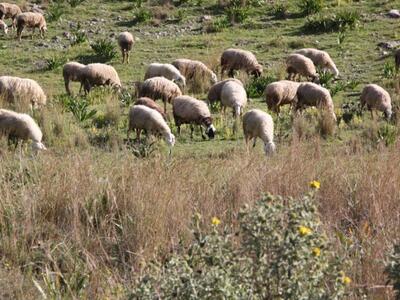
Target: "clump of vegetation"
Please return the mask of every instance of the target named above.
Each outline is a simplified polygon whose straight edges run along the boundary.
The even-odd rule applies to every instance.
[[[319,14],[319,15],[308,17],[303,27],[304,31],[313,33],[328,32],[332,32],[337,31],[344,30],[348,28],[352,29],[356,27],[360,20],[360,15],[358,11],[346,10],[334,14],[324,15]]]
[[[150,10],[145,8],[140,8],[136,10],[134,14],[134,19],[135,23],[145,23],[151,20],[152,18],[152,14]]]
[[[80,30],[78,27],[78,29],[71,33],[70,41],[72,46],[81,44],[87,41],[87,35],[85,30]]]
[[[313,14],[320,12],[324,4],[323,0],[301,0],[298,2],[298,6],[302,15],[305,16]]]
[[[87,100],[83,98],[66,96],[66,97],[59,99],[63,102],[62,103],[67,110],[67,111],[71,112],[78,121],[83,122],[90,119],[96,115],[97,111],[94,109],[89,109],[89,104]]]
[[[215,18],[209,22],[206,23],[204,29],[205,32],[210,33],[222,32],[222,31],[230,26],[230,23],[227,17],[217,17],[219,18]]]
[[[378,141],[383,141],[386,146],[390,146],[395,144],[397,137],[397,127],[387,123],[385,123],[379,128],[378,133]]]
[[[232,24],[237,23],[243,23],[249,16],[249,11],[247,7],[242,7],[237,5],[233,5],[225,9],[225,13],[227,18]]]
[[[87,0],[67,0],[67,3],[73,8],[74,8],[86,1]]]
[[[395,77],[397,73],[396,70],[395,65],[391,62],[387,62],[384,64],[383,71],[383,77],[387,79],[390,79]]]
[[[289,14],[288,9],[288,5],[285,3],[276,3],[278,4],[274,4],[271,9],[271,14],[277,19],[285,19],[287,18]]]
[[[266,75],[268,76],[263,76],[256,78],[257,77],[252,77],[249,82],[246,86],[246,92],[248,96],[248,97],[253,98],[262,97],[263,94],[266,86],[270,83],[276,81],[276,78],[272,76]]]
[[[359,101],[349,101],[349,102],[342,104],[341,109],[342,112],[341,117],[346,124],[350,124],[350,123],[353,119],[356,116],[361,117],[362,113]]]
[[[91,44],[91,48],[93,49],[97,56],[107,61],[108,61],[112,59],[117,55],[117,51],[115,46],[113,42],[111,40],[105,39],[101,39]]]
[[[389,257],[386,263],[385,273],[387,274],[389,281],[389,282],[393,284],[393,288],[396,294],[396,300],[400,300],[400,242],[399,244],[395,244],[392,251],[389,256]]]
[[[47,10],[47,15],[46,19],[48,22],[52,22],[57,21],[61,18],[61,16],[65,14],[65,9],[62,3],[63,2],[55,2],[50,5]]]
[[[53,70],[57,69],[62,66],[66,63],[67,59],[65,56],[60,56],[54,55],[50,57],[45,59],[45,69],[48,70]]]

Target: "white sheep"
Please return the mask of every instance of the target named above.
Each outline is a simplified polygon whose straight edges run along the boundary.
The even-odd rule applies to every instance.
[[[335,77],[339,77],[339,72],[335,64],[329,54],[325,51],[320,50],[313,48],[305,48],[295,51],[295,53],[303,55],[309,58],[313,61],[314,65],[321,68],[325,71],[327,70],[331,71],[334,75]]]
[[[39,28],[41,38],[43,38],[45,33],[47,30],[47,26],[46,21],[43,15],[39,13],[30,12],[26,12],[18,15],[16,19],[17,31],[17,37],[21,42],[21,38],[22,32],[25,27],[32,28],[33,30],[33,35],[36,28]]]
[[[185,78],[176,67],[171,64],[151,63],[148,67],[145,74],[144,80],[154,77],[164,77],[176,83],[181,87],[185,87],[186,83],[186,79]]]
[[[267,113],[261,110],[257,109],[253,109],[243,114],[243,130],[247,148],[250,139],[254,138],[253,147],[255,147],[257,138],[260,138],[264,143],[264,150],[266,155],[270,155],[274,152],[276,147],[273,141],[274,125],[272,117]]]
[[[66,91],[68,95],[71,95],[70,85],[70,81],[77,82],[82,82],[82,74],[81,76],[82,71],[85,66],[86,65],[76,62],[67,62],[63,67],[63,75],[65,86]],[[82,84],[81,87],[82,89]]]
[[[129,63],[129,53],[131,50],[133,46],[134,42],[134,38],[132,34],[128,32],[121,32],[118,38],[118,44],[120,48],[122,55],[122,63],[126,62]]]
[[[135,101],[134,105],[143,105],[153,109],[157,111],[163,116],[164,120],[167,120],[167,116],[163,111],[161,107],[153,100],[147,97],[141,97]]]
[[[0,109],[0,134],[8,137],[8,139],[14,139],[26,141],[30,139],[33,141],[32,146],[33,150],[46,150],[46,148],[42,142],[42,133],[40,129],[36,123],[29,115],[16,112],[4,109]]]
[[[280,106],[288,104],[292,104],[295,100],[299,83],[292,81],[284,80],[271,83],[266,86],[264,93],[265,98],[268,108],[269,109],[279,114],[280,110]]]
[[[233,78],[229,78],[225,80],[223,80],[221,81],[216,83],[209,89],[207,97],[208,104],[211,105],[211,104],[221,100],[221,95],[222,87],[229,81],[234,81],[243,86],[243,84],[240,80]]]
[[[8,18],[12,19],[12,28],[15,29],[16,22],[16,18],[19,14],[23,13],[22,12],[19,6],[15,4],[5,3],[0,3],[0,19],[3,20]]]
[[[34,80],[16,77],[8,76],[0,76],[0,94],[1,98],[10,103],[17,104],[26,104],[31,106],[31,108],[35,108],[42,105],[45,105],[47,101],[47,98],[43,90],[39,84]]]
[[[234,70],[243,70],[249,75],[253,75],[257,77],[261,76],[263,69],[261,65],[258,62],[255,56],[252,52],[240,49],[229,48],[224,51],[221,56],[220,62],[221,66],[221,79],[225,71],[228,71],[228,76],[234,77]]]
[[[140,140],[140,135],[142,130],[144,130],[148,133],[152,133],[154,134],[158,133],[162,135],[166,141],[169,146],[174,146],[175,142],[175,138],[166,122],[160,113],[153,109],[143,105],[135,105],[130,108],[129,114],[129,118],[127,136],[128,142],[130,135],[130,131],[136,129],[137,140]]]
[[[366,104],[369,111],[370,109],[372,117],[373,117],[372,109],[382,111],[387,119],[391,119],[392,111],[391,98],[388,92],[384,89],[378,85],[374,84],[367,84],[362,91],[360,99],[362,109]]]
[[[303,76],[307,78],[311,78],[311,81],[314,81],[318,76],[315,66],[312,60],[305,56],[300,54],[295,53],[288,56],[286,60],[287,71],[289,80],[295,80],[296,76],[296,75]]]
[[[187,82],[191,82],[191,84],[195,84],[201,82],[207,81],[211,84],[215,84],[218,80],[216,74],[203,63],[199,61],[195,60],[185,59],[177,59],[171,63],[176,67],[185,78]]]
[[[95,86],[111,86],[117,89],[121,89],[121,83],[117,72],[112,66],[104,64],[99,63],[87,64],[82,70],[81,68],[81,83],[83,86],[86,93],[90,92],[91,88]]]
[[[234,81],[227,81],[223,86],[221,92],[221,104],[224,114],[227,106],[233,108],[233,113],[234,117],[240,116],[242,112],[242,109],[246,106],[247,102],[247,96],[244,86]]]
[[[190,124],[191,132],[191,138],[193,138],[194,125],[199,125],[203,139],[206,138],[203,132],[202,126],[204,126],[206,130],[205,132],[210,139],[214,138],[216,130],[212,123],[212,119],[210,111],[206,103],[189,96],[183,96],[176,97],[173,101],[173,114],[174,118],[178,131],[178,135],[180,135],[180,126],[183,124]]]
[[[6,36],[8,33],[8,27],[6,23],[2,20],[0,20],[0,30],[2,30]]]

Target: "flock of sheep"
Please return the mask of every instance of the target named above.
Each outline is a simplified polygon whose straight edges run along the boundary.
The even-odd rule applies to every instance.
[[[250,76],[260,77],[263,71],[254,54],[249,51],[231,48],[224,51],[221,56],[221,82],[213,71],[202,62],[188,59],[178,59],[170,63],[152,63],[147,68],[143,82],[136,82],[136,87],[138,99],[129,111],[128,138],[131,131],[135,129],[138,140],[142,131],[160,134],[171,147],[175,144],[175,137],[167,123],[167,103],[171,103],[173,116],[179,135],[181,124],[190,124],[192,138],[195,124],[200,127],[202,137],[214,138],[216,131],[209,108],[212,103],[219,102],[224,114],[227,107],[232,108],[234,118],[242,117],[243,129],[246,145],[250,140],[260,138],[264,143],[264,149],[267,156],[275,151],[275,145],[273,141],[274,129],[273,119],[268,113],[258,109],[253,109],[243,114],[248,99],[243,83],[234,77],[236,71],[244,71]],[[336,119],[333,102],[329,91],[316,83],[318,79],[317,67],[338,77],[339,72],[335,64],[327,52],[312,48],[297,50],[286,58],[286,68],[289,80],[282,80],[266,85],[264,96],[268,109],[279,114],[282,105],[291,105],[294,112],[312,106],[325,110],[335,123]],[[70,81],[79,82],[86,93],[96,86],[110,86],[118,90],[122,88],[118,74],[112,66],[99,63],[84,65],[77,62],[69,62],[64,65],[63,71],[66,93],[71,94]],[[42,142],[42,132],[30,115],[18,113],[0,108],[0,131],[10,138],[26,140],[31,139],[33,148],[39,150],[47,149]],[[29,99],[29,105],[33,108],[46,104],[46,95],[38,83],[30,79],[6,76],[1,76],[0,81],[0,94],[6,102],[17,103],[23,99]],[[8,27],[4,22],[4,18],[12,18],[12,27],[17,27],[17,36],[19,40],[24,27],[39,28],[42,35],[46,30],[46,22],[42,14],[34,12],[22,13],[18,6],[0,2],[0,26],[6,33]],[[363,89],[360,99],[362,107],[367,106],[369,110],[375,109],[383,112],[388,119],[392,113],[390,94],[379,86],[371,83]],[[199,80],[208,84],[209,88],[206,102],[181,93],[188,84],[192,84]],[[134,44],[134,37],[128,32],[122,32],[118,38],[118,44],[121,50],[123,63],[129,63],[129,54]],[[158,105],[155,100],[163,100],[164,108]],[[294,81],[302,78],[312,81],[300,82]],[[222,80],[226,72],[229,78]]]

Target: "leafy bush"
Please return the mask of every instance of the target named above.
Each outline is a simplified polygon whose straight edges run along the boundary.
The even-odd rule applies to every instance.
[[[385,273],[387,274],[389,280],[393,285],[393,289],[395,290],[396,294],[396,300],[400,300],[400,244],[395,244],[397,245],[394,245],[392,253],[390,253],[389,257],[386,263]]]
[[[76,45],[81,44],[87,41],[87,36],[85,31],[83,30],[75,30],[77,31],[73,32],[70,39],[71,43],[72,46]]]
[[[320,12],[323,6],[323,0],[300,0],[298,3],[298,7],[299,7],[302,14],[303,15],[305,16],[313,14]]]
[[[83,122],[90,119],[95,116],[95,114],[98,112],[94,109],[90,110],[88,101],[86,99],[77,97],[66,97],[62,99],[62,102],[64,106],[67,110],[71,112],[78,121]]]
[[[212,20],[206,24],[204,30],[206,31],[204,32],[211,33],[222,32],[222,31],[230,26],[230,24],[227,18],[225,17],[220,17]]]
[[[107,39],[101,39],[91,44],[91,48],[95,51],[96,55],[100,57],[105,60],[110,60],[114,58],[117,54],[116,48],[113,42]]]
[[[62,66],[66,63],[67,59],[65,56],[52,56],[52,57],[45,59],[45,69],[48,70],[53,70],[57,69]]]
[[[208,234],[201,229],[201,215],[196,215],[194,219],[193,240],[187,250],[182,250],[163,263],[155,262],[145,270],[145,275],[139,280],[130,297],[132,299],[292,299],[338,299],[344,295],[346,287],[351,281],[342,270],[344,263],[335,254],[322,228],[314,201],[315,193],[311,193],[300,199],[284,198],[267,195],[257,202],[254,208],[245,207],[238,216],[239,230],[236,234],[227,229],[218,231],[221,221],[214,216],[211,221],[212,230]],[[319,181],[310,183],[315,189],[319,189]]]
[[[288,17],[288,5],[285,3],[279,3],[274,5],[273,5],[271,9],[271,14],[277,19],[284,19]]]
[[[225,9],[225,13],[228,20],[232,23],[242,23],[247,19],[249,15],[249,11],[247,7],[245,7],[234,5],[235,6],[231,6]]]
[[[73,8],[74,8],[86,1],[87,0],[67,0],[67,3]]]
[[[359,12],[355,11],[345,10],[347,11],[341,11],[336,14],[324,15],[318,15],[307,18],[306,22],[303,27],[304,31],[313,33],[328,32],[332,32],[342,30],[349,28],[353,29],[358,25],[360,18]]]
[[[137,23],[143,23],[147,22],[152,19],[152,15],[151,11],[145,8],[141,8],[137,10],[136,11],[134,14],[134,21]]]
[[[384,64],[383,73],[383,77],[389,79],[394,78],[396,75],[396,70],[394,64],[391,62],[387,62]]]
[[[47,17],[46,19],[49,23],[50,22],[58,21],[65,12],[65,9],[62,3],[53,3],[53,4],[49,6],[47,12]]]
[[[383,141],[387,147],[388,146],[395,144],[397,136],[397,127],[390,124],[385,123],[384,125],[380,127],[378,131],[378,135],[379,141]]]
[[[246,86],[246,90],[248,97],[253,98],[261,97],[263,95],[265,88],[268,84],[273,82],[277,79],[271,76],[262,76],[262,77],[255,78],[257,77],[252,77],[250,81]]]

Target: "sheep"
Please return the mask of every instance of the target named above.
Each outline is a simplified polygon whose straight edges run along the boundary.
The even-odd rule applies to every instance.
[[[134,43],[134,38],[132,34],[128,32],[123,32],[119,34],[118,40],[118,44],[121,50],[122,56],[122,63],[126,62],[129,63],[129,53],[131,50]]]
[[[339,77],[339,72],[335,64],[328,53],[325,51],[320,50],[313,48],[306,48],[295,51],[295,53],[303,55],[307,57],[313,61],[314,65],[323,69],[324,70],[329,70],[333,73],[335,77]]]
[[[171,103],[173,99],[177,97],[183,95],[178,85],[171,81],[163,77],[153,77],[146,80],[138,85],[139,97],[148,97],[155,100],[160,99],[164,102],[164,113],[167,113],[166,107],[167,103]]]
[[[286,60],[287,69],[286,69],[289,75],[288,78],[290,80],[295,80],[297,74],[300,76],[310,77],[313,82],[318,76],[315,66],[311,59],[308,58],[303,55],[294,53],[288,56]]]
[[[0,20],[0,30],[2,30],[6,36],[8,33],[8,27],[6,23],[2,20]]]
[[[45,105],[47,101],[46,95],[40,85],[34,80],[16,77],[6,76],[0,76],[0,96],[6,101],[10,103],[16,103],[20,104],[28,102],[32,109],[42,105]]]
[[[135,101],[134,105],[143,105],[153,109],[157,111],[163,116],[164,120],[167,120],[167,116],[166,115],[163,111],[161,107],[153,100],[147,97],[141,97]]]
[[[253,147],[255,147],[257,138],[260,138],[264,143],[264,150],[266,155],[271,155],[275,151],[276,147],[273,141],[274,125],[272,117],[267,113],[261,110],[257,109],[252,109],[244,114],[243,119],[243,130],[247,148],[248,148],[248,143],[250,139],[254,138]]]
[[[287,104],[291,104],[295,101],[297,90],[299,86],[299,83],[292,81],[284,80],[271,83],[266,86],[264,93],[265,98],[268,108],[278,114],[280,113],[280,106]]]
[[[203,133],[202,125],[206,128],[205,132],[210,139],[214,138],[216,130],[212,123],[211,114],[208,107],[206,103],[189,96],[184,95],[177,97],[173,100],[173,114],[174,118],[178,131],[178,135],[180,135],[180,128],[181,124],[190,124],[191,132],[191,138],[193,138],[194,125],[199,125],[201,133],[203,139],[207,139]]]
[[[121,83],[117,72],[112,66],[104,64],[99,63],[87,64],[82,70],[81,68],[81,78],[80,76],[81,84],[83,85],[85,93],[89,93],[92,87],[97,86],[111,86],[119,90],[121,87]]]
[[[192,85],[197,84],[200,82],[207,81],[211,84],[215,84],[218,80],[216,74],[203,63],[199,61],[195,60],[185,59],[177,59],[171,63],[175,66],[186,79],[187,82],[191,82]]]
[[[71,81],[76,82],[80,82],[82,81],[81,77],[82,77],[81,73],[83,68],[86,66],[82,64],[77,62],[67,62],[63,67],[63,75],[65,86],[66,91],[68,95],[72,95],[70,88],[69,82]],[[82,88],[82,84],[81,87],[80,92]]]
[[[388,92],[384,89],[378,85],[374,84],[368,84],[363,89],[360,97],[361,107],[362,109],[366,104],[371,113],[372,118],[373,116],[372,110],[375,109],[379,111],[382,111],[387,119],[391,119],[392,111],[391,98]]]
[[[19,6],[15,4],[5,3],[0,3],[0,18],[3,22],[5,18],[11,18],[12,20],[12,28],[15,29],[16,22],[16,18],[19,14],[23,13],[22,12]]]
[[[186,87],[186,79],[174,65],[170,64],[151,63],[148,67],[145,74],[144,80],[154,77],[159,77],[161,76],[175,82],[182,87]]]
[[[209,89],[207,97],[207,101],[209,105],[218,101],[220,101],[222,88],[226,82],[230,81],[234,81],[243,86],[243,84],[240,80],[233,78],[229,78],[225,80],[223,80],[221,81],[216,83]]]
[[[334,121],[337,122],[336,116],[334,112],[334,108],[333,101],[331,97],[330,92],[326,89],[314,83],[307,82],[300,84],[297,90],[297,100],[294,104],[294,112],[307,106],[313,106],[317,107],[321,109],[326,109],[331,116]]]
[[[233,107],[233,113],[234,117],[240,116],[242,112],[241,109],[245,107],[247,103],[247,97],[246,92],[243,86],[235,81],[227,81],[223,86],[221,92],[221,104],[224,114],[226,107]]]
[[[22,32],[25,27],[32,28],[33,28],[33,34],[34,32],[36,27],[39,28],[41,38],[43,38],[44,34],[47,30],[47,26],[46,21],[43,15],[38,13],[30,12],[26,12],[18,15],[16,19],[17,27],[17,37],[20,42],[21,38]]]
[[[253,75],[256,77],[260,77],[263,71],[263,67],[259,64],[255,56],[252,52],[240,49],[231,48],[226,50],[222,53],[220,61],[221,67],[221,79],[227,69],[229,77],[234,77],[234,70],[244,70],[249,75]]]
[[[40,129],[36,123],[29,115],[16,112],[4,109],[0,109],[0,134],[8,137],[8,139],[18,139],[26,141],[30,139],[33,141],[32,146],[33,150],[46,150],[46,148],[42,142],[42,133]]]
[[[153,109],[143,105],[135,105],[130,108],[129,114],[129,118],[127,136],[129,142],[130,131],[134,129],[136,130],[137,140],[140,140],[140,136],[142,129],[150,133],[160,133],[164,138],[169,146],[174,146],[175,142],[175,138],[166,122],[160,113]]]
[[[394,54],[395,58],[395,65],[396,71],[398,71],[400,66],[400,49],[397,49]]]

